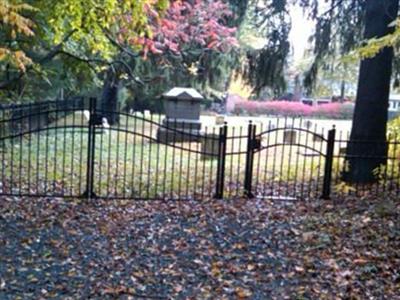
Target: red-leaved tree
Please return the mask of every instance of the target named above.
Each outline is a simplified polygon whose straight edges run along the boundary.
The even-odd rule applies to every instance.
[[[232,47],[238,46],[238,43],[235,37],[236,28],[231,28],[226,25],[226,19],[232,17],[232,13],[228,5],[222,1],[196,0],[192,1],[186,0],[187,1],[176,0],[171,3],[164,17],[160,18],[156,12],[149,8],[149,13],[153,18],[153,22],[151,28],[151,33],[146,37],[139,37],[128,39],[131,44],[136,46],[138,45],[142,46],[143,56],[147,57],[148,53],[160,55],[170,52],[177,55],[189,48],[201,48],[214,50],[224,52],[230,51]]]
[[[235,35],[237,29],[227,25],[227,21],[234,17],[227,3],[220,0],[213,1],[209,0],[172,0],[166,12],[161,16],[149,6],[147,10],[147,15],[150,20],[150,27],[147,33],[141,36],[133,35],[127,29],[121,28],[118,35],[119,44],[133,49],[135,53],[140,54],[140,58],[136,60],[135,66],[141,65],[141,68],[136,68],[135,72],[142,81],[147,83],[146,88],[140,87],[133,93],[141,102],[161,92],[172,85],[182,84],[189,85],[191,80],[203,81],[206,75],[213,76],[206,72],[213,73],[208,66],[214,53],[227,53],[238,45]],[[110,69],[108,84],[103,90],[103,103],[108,107],[116,107],[116,95],[119,83],[119,76],[114,75],[115,71]],[[165,75],[167,65],[169,74]]]

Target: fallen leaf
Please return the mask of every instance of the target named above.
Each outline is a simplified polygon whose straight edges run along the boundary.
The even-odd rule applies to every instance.
[[[306,232],[302,234],[302,238],[304,242],[308,242],[312,240],[313,238],[314,240],[315,234],[314,232]]]
[[[238,287],[235,290],[235,292],[238,298],[240,299],[244,299],[248,298],[252,296],[252,292],[250,290]]]

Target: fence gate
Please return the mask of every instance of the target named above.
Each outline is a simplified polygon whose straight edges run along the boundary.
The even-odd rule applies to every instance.
[[[310,125],[300,120],[298,124],[288,124],[287,118],[283,124],[278,123],[273,125],[269,123],[267,127],[259,126],[250,123],[248,129],[244,185],[244,193],[249,197],[267,197],[292,199],[318,197],[326,199],[330,198],[335,134],[335,129],[329,130],[326,138],[324,131],[317,133],[316,128],[312,130]]]
[[[89,130],[88,173],[87,179],[88,193],[84,196],[91,197],[118,199],[135,199],[156,200],[163,199],[184,200],[212,198],[216,195],[220,175],[220,132],[215,129],[206,130],[202,134],[195,128],[176,129],[178,120],[173,120],[171,124],[165,122],[163,116],[143,113],[132,113],[99,109],[92,103],[90,112],[91,118]],[[113,124],[107,124],[106,119],[118,121]]]

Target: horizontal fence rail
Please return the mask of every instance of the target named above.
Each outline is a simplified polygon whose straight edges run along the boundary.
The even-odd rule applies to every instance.
[[[397,136],[391,135],[383,146],[387,151],[387,156],[367,155],[353,155],[349,149],[358,145],[371,148],[383,144],[377,141],[351,141],[347,132],[309,120],[295,119],[270,119],[266,121],[254,121],[247,124],[205,123],[200,130],[192,125],[182,126],[182,120],[164,121],[164,116],[158,115],[104,110],[95,99],[75,98],[69,101],[57,101],[32,104],[0,106],[0,195],[7,196],[125,199],[145,199],[200,200],[214,198],[256,197],[292,200],[342,197],[346,195],[363,196],[371,194],[400,195],[400,141]],[[367,163],[373,161],[376,165],[374,182],[369,184],[351,184],[346,178],[350,162],[356,160]]]

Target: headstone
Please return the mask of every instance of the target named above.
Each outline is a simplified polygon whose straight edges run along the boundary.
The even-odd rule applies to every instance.
[[[314,150],[310,149],[304,149],[299,151],[296,153],[305,157],[316,157],[320,156],[320,153]]]
[[[310,120],[306,120],[304,123],[304,127],[307,129],[310,129],[311,128],[313,124]]]
[[[84,110],[83,112],[83,116],[84,115],[87,122],[89,122],[90,118],[90,112],[88,110]]]
[[[215,124],[218,125],[224,125],[225,119],[226,118],[222,115],[217,115],[215,119]]]
[[[347,151],[347,147],[340,147],[339,150],[339,156],[341,156],[341,157],[346,155]]]
[[[150,118],[151,117],[151,113],[150,110],[144,110],[144,117],[146,118]]]
[[[322,142],[324,141],[323,136],[323,134],[321,133],[317,133],[313,134],[313,142]]]
[[[293,130],[285,130],[284,132],[283,141],[284,139],[284,144],[296,144],[297,140],[297,131]]]
[[[102,120],[102,124],[103,128],[108,129],[110,128],[110,126],[108,122],[107,118],[103,117]]]
[[[201,128],[200,115],[200,106],[203,96],[193,88],[183,88],[175,87],[163,95],[164,101],[164,105],[166,116],[162,123],[164,126],[159,128],[157,134],[157,140],[162,143],[196,141],[196,136],[198,136]]]
[[[219,135],[217,134],[211,133],[209,134],[204,134],[200,141],[201,143],[201,159],[204,160],[208,160],[217,159],[219,152]]]

